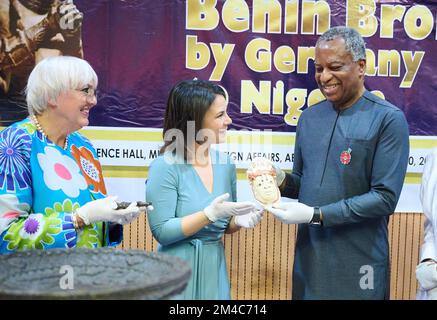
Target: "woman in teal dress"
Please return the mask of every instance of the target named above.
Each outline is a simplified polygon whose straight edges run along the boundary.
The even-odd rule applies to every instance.
[[[206,81],[193,80],[180,82],[170,91],[165,117],[163,134],[165,143],[161,150],[161,155],[151,164],[146,187],[146,199],[154,204],[154,212],[148,218],[153,235],[160,245],[158,251],[177,256],[189,262],[192,268],[192,275],[185,291],[176,298],[183,299],[230,299],[230,290],[222,238],[224,233],[233,233],[242,227],[252,228],[262,219],[262,212],[251,202],[236,202],[236,168],[227,155],[210,149],[211,144],[226,142],[226,129],[232,122],[227,113],[227,101],[225,92],[221,87]]]
[[[76,131],[88,124],[89,111],[96,103],[95,89],[98,81],[95,72],[87,62],[78,58],[63,56],[47,58],[38,63],[29,76],[26,95],[29,117],[6,128],[0,134],[0,254],[22,250],[37,249],[114,246],[122,241],[122,224],[128,223],[143,211],[134,202],[127,209],[115,210],[115,197],[107,197],[101,167],[95,150],[89,141]]]

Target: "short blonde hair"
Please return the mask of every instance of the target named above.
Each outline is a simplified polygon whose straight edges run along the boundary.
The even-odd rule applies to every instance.
[[[55,56],[46,58],[39,62],[34,68],[29,76],[26,91],[26,97],[29,114],[42,114],[47,108],[49,99],[56,99],[62,93],[72,89],[79,89],[85,86],[90,85],[96,88],[98,83],[98,79],[95,72],[88,62],[82,59],[70,56]]]

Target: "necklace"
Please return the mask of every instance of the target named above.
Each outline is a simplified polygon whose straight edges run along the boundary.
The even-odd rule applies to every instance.
[[[35,125],[37,129],[43,136],[48,137],[47,135],[38,121],[35,115],[31,113],[30,118]],[[65,143],[63,149],[66,150],[67,150],[68,146],[68,134],[65,139]]]

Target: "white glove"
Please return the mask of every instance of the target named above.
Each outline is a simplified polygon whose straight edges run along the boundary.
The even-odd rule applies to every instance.
[[[417,265],[416,270],[416,277],[421,287],[425,290],[429,290],[434,288],[437,287],[437,268],[436,270],[437,265],[436,262],[432,261],[426,261]]]
[[[434,288],[427,291],[427,299],[430,300],[437,300],[437,287]]]
[[[314,208],[308,206],[302,203],[296,202],[282,202],[273,207],[271,206],[265,208],[283,223],[288,224],[293,224],[308,223],[312,220],[314,213]]]
[[[278,187],[281,186],[286,176],[285,172],[277,166],[273,164],[272,165],[275,170],[276,174],[276,182]]]
[[[116,199],[118,198],[116,197],[108,197],[92,201],[87,203],[81,207],[76,210],[76,214],[84,221],[85,225],[88,225],[96,222],[105,221],[121,224],[127,224],[139,216],[142,211],[137,206],[136,202],[132,202],[126,209],[122,209],[116,210],[117,206]]]
[[[263,209],[256,209],[256,210],[250,213],[243,215],[235,216],[234,219],[234,223],[238,226],[245,228],[252,228],[256,226],[262,219],[264,211]]]
[[[247,214],[255,210],[255,205],[250,202],[225,202],[225,200],[229,198],[229,194],[227,193],[214,199],[209,206],[206,207],[203,211],[210,221],[214,222],[218,220],[218,219],[227,218],[232,216],[243,215]]]

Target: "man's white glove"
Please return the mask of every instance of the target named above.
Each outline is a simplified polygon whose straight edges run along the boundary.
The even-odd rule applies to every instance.
[[[252,228],[256,226],[262,219],[264,211],[263,209],[254,209],[256,210],[252,212],[244,215],[235,216],[234,219],[234,223],[238,226],[245,228]]]
[[[427,291],[427,299],[430,300],[437,300],[437,287],[434,288]]]
[[[437,265],[436,262],[432,261],[426,261],[417,265],[416,270],[416,277],[421,287],[426,291],[434,288],[437,287],[437,268],[436,270]]]
[[[278,187],[281,186],[286,176],[285,172],[277,166],[273,164],[272,165],[275,170],[276,174],[276,183]]]
[[[136,202],[132,202],[126,209],[120,209],[116,210],[117,206],[116,199],[118,198],[115,196],[113,197],[108,197],[92,201],[87,203],[81,207],[76,210],[76,214],[84,221],[85,225],[88,225],[96,222],[105,221],[121,224],[128,224],[133,220],[138,217],[141,212],[139,207],[137,206]]]
[[[244,215],[250,213],[256,209],[254,204],[250,202],[230,202],[224,201],[229,198],[229,194],[227,193],[214,199],[209,206],[206,207],[203,211],[210,221],[214,222],[220,219],[224,218],[228,218],[232,216]]]
[[[288,224],[293,224],[308,223],[312,220],[314,213],[314,208],[298,202],[282,202],[276,205],[265,208],[270,212],[283,223]]]

